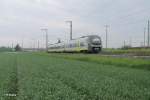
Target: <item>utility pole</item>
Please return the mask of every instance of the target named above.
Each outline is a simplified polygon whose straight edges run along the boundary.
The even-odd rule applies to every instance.
[[[143,46],[143,42],[141,42],[141,48]]]
[[[22,38],[22,49],[23,51],[24,42]]]
[[[150,29],[150,23],[148,19],[148,48],[150,45],[150,35],[149,30],[150,32],[149,27]]]
[[[39,39],[38,41],[38,51],[39,49]]]
[[[32,51],[35,51],[35,40],[36,39],[32,38]]]
[[[70,23],[70,40],[72,40],[72,21],[67,21],[65,22]]]
[[[46,35],[45,40],[46,44],[45,42],[46,51],[48,51],[48,29],[44,28],[40,30],[45,31]]]
[[[130,42],[129,44],[132,48],[132,38],[130,38],[129,42]]]
[[[126,41],[124,39],[124,49],[126,45]]]
[[[108,27],[110,26],[106,25],[105,24],[106,31],[105,29],[106,33],[106,50],[108,46]]]
[[[145,38],[146,28],[144,28],[144,48],[146,46],[145,43]]]
[[[12,41],[12,52],[14,50],[14,46]]]

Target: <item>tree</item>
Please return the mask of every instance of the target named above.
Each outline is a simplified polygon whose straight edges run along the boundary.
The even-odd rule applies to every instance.
[[[18,43],[15,47],[15,51],[21,51],[21,48],[19,44]]]
[[[61,43],[61,39],[58,39],[58,43]]]

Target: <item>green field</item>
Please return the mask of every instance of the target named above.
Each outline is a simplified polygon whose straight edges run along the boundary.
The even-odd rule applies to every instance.
[[[150,100],[150,64],[150,60],[137,59],[121,58],[102,57],[98,55],[72,54],[56,54],[34,53],[0,53],[0,100]]]
[[[117,54],[115,55],[125,54],[130,55],[143,56],[150,56],[150,48],[131,48],[127,49],[103,49],[103,54],[108,54],[112,55]]]

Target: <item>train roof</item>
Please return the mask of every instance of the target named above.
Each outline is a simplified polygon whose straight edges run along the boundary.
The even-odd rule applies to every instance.
[[[85,35],[87,36],[83,36],[79,38],[90,37],[96,37],[94,36],[100,37],[97,35]]]
[[[84,36],[70,40],[68,41],[76,40],[81,38],[92,37],[101,37],[97,35],[87,35],[85,36]],[[52,45],[64,43],[64,41],[63,41],[59,43],[58,42],[53,44],[48,44],[51,45]]]

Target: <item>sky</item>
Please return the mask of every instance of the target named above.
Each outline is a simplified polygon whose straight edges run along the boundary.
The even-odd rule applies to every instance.
[[[123,46],[125,40],[125,44],[131,44],[134,46],[138,46],[143,45],[144,37],[144,27],[148,28],[147,27],[147,22],[150,17],[150,0],[0,0],[0,46],[10,46],[15,45],[18,43],[24,47],[28,48],[33,47],[37,47],[38,41],[39,41],[41,47],[45,47],[45,33],[40,29],[47,28],[49,37],[49,43],[53,43],[57,42],[58,37],[63,41],[69,40],[69,24],[65,22],[72,20],[73,24],[73,38],[77,38],[86,35],[98,35],[102,38],[103,46],[104,48],[106,39],[105,35],[105,25],[109,25],[108,30],[108,47],[117,48]],[[146,38],[147,40],[147,33]]]

